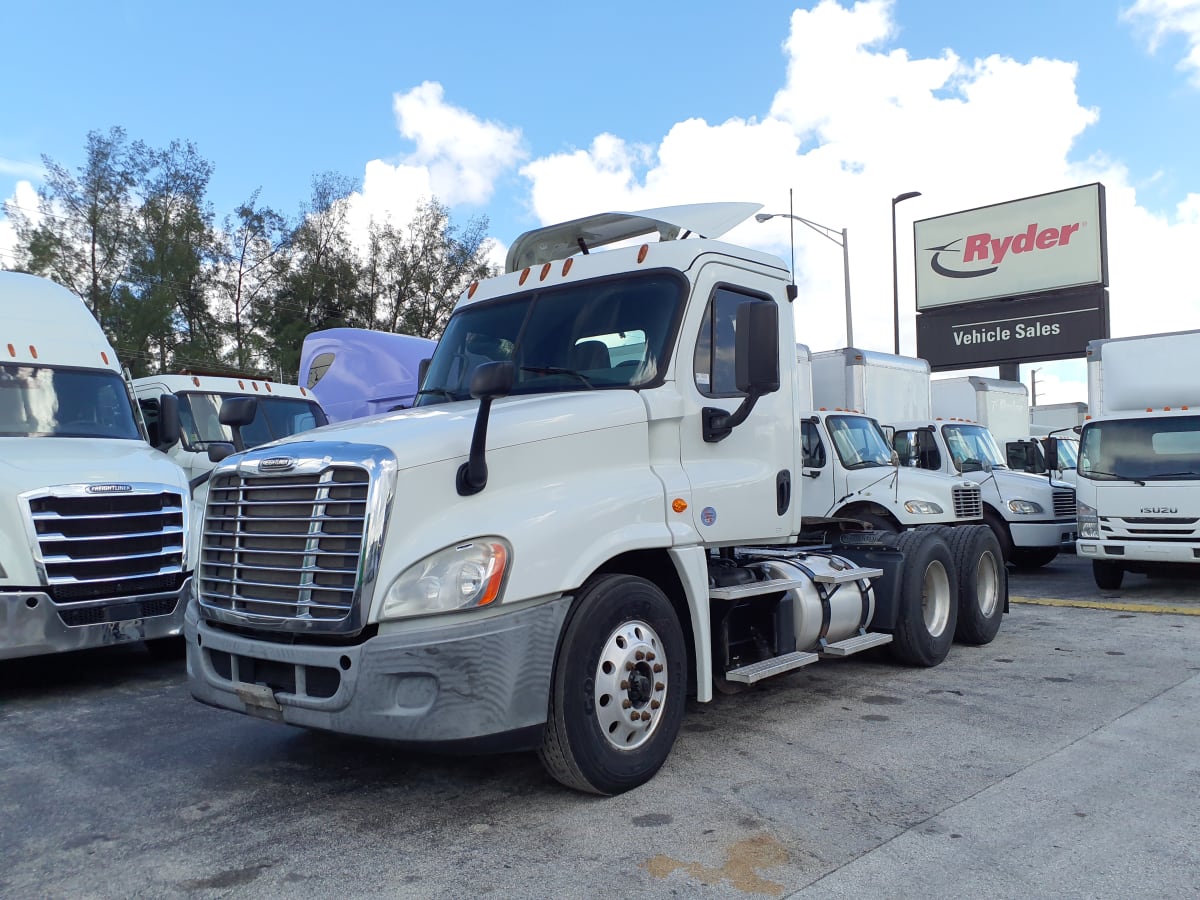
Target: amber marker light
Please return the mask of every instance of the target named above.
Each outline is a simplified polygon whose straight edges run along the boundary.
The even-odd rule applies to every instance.
[[[264,385],[267,391],[269,392],[273,392],[273,390],[270,382],[265,382]]]
[[[37,359],[38,355],[35,345],[30,345],[29,348],[32,358]]]
[[[573,258],[567,258],[563,264],[562,271],[562,275],[566,276],[570,270],[573,264]]]
[[[193,377],[193,385],[199,387],[200,385],[200,381],[198,377],[194,376]]]
[[[643,244],[640,248],[637,257],[637,261],[640,265],[646,259],[648,252],[648,244]]]
[[[519,285],[524,285],[524,284],[529,276],[531,271],[529,267],[526,267],[522,272],[519,278]]]
[[[467,298],[470,299],[473,297],[477,290],[479,285],[479,281],[473,281],[469,287],[467,293]]]
[[[501,585],[507,566],[507,553],[503,545],[493,542],[492,549],[494,554],[491,574],[487,577],[485,591],[476,605],[481,606],[491,603],[498,597]]]
[[[672,502],[672,510],[676,513],[682,513],[687,510],[688,504],[683,498],[675,498]]]
[[[539,278],[540,281],[544,281],[548,275],[551,269],[551,263],[547,262],[542,267]]]
[[[16,353],[15,352],[15,348],[13,344],[9,343],[7,346],[10,356],[15,358]]]
[[[103,362],[107,365],[109,361],[107,355],[105,351],[101,351],[101,357]]]

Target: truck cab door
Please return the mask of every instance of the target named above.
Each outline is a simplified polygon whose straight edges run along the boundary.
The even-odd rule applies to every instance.
[[[737,389],[737,311],[743,303],[775,303],[768,291],[777,284],[763,276],[761,293],[750,288],[748,273],[738,272],[738,286],[718,281],[718,273],[733,274],[730,268],[712,263],[701,271],[693,290],[693,298],[708,297],[706,303],[693,302],[684,320],[676,368],[678,389],[685,408],[680,423],[680,459],[691,488],[690,508],[694,526],[702,541],[711,544],[779,540],[796,531],[799,522],[798,447],[792,373],[794,364],[791,357],[783,359],[781,348],[787,347],[794,356],[790,308],[780,309],[778,330],[787,333],[775,343],[780,375],[778,390],[760,395],[748,416],[719,439],[705,438],[705,410],[723,410],[732,415],[740,408],[746,395]]]
[[[801,472],[803,479],[801,486],[803,512],[806,517],[821,517],[831,515],[836,493],[837,464],[823,438],[823,429],[819,421],[803,420],[801,424]]]

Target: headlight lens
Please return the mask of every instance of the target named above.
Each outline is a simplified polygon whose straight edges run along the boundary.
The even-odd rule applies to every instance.
[[[487,605],[499,597],[511,557],[511,549],[508,543],[497,537],[485,537],[444,549],[429,556],[409,568],[393,582],[385,596],[381,613],[381,621]]]
[[[1043,507],[1036,502],[1022,499],[1014,499],[1008,501],[1007,506],[1014,514],[1025,515],[1038,514],[1043,512]]]
[[[1097,510],[1090,506],[1077,500],[1077,515],[1078,537],[1083,538],[1099,539],[1100,535],[1099,530]]]
[[[904,507],[910,514],[919,515],[929,515],[940,514],[944,511],[941,506],[934,502],[921,500],[909,500],[904,503]]]

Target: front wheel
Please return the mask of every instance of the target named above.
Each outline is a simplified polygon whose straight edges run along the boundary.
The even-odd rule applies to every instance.
[[[948,654],[955,635],[958,610],[958,591],[953,556],[945,540],[934,530],[918,529],[902,534],[896,545],[904,553],[904,567],[900,582],[900,597],[897,622],[890,647],[893,657],[906,664],[929,667],[939,664]]]
[[[1092,564],[1094,580],[1098,588],[1106,590],[1116,590],[1120,588],[1123,580],[1125,570],[1121,564],[1109,561],[1093,560]]]
[[[685,666],[686,651],[682,628],[670,602],[657,586],[643,578],[625,575],[602,575],[584,585],[567,624],[555,665],[547,722],[539,757],[550,774],[564,785],[583,791],[605,795],[622,793],[648,781],[664,763],[677,736],[684,713],[687,678]]]

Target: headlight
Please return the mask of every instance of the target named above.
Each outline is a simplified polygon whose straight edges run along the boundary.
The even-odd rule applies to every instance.
[[[1018,499],[1008,500],[1007,506],[1014,514],[1025,515],[1038,514],[1043,512],[1043,507],[1039,504],[1033,501]]]
[[[1077,515],[1078,537],[1084,538],[1100,539],[1097,510],[1090,506],[1077,500]]]
[[[930,515],[941,514],[943,511],[942,507],[934,502],[921,500],[909,500],[904,503],[904,507],[909,514],[920,515]]]
[[[489,604],[499,597],[511,556],[511,549],[505,540],[488,536],[438,551],[410,567],[393,582],[385,596],[381,613],[382,621],[418,615],[443,612]]]

